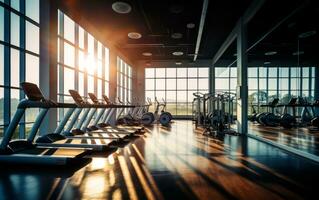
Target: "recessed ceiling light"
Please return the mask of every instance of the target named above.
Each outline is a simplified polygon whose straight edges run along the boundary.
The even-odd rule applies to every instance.
[[[132,39],[139,39],[143,36],[139,33],[135,32],[130,32],[129,34],[128,32],[128,37]]]
[[[177,52],[173,52],[172,55],[177,56],[182,56],[183,54],[183,52],[179,51],[175,51]]]
[[[143,52],[142,55],[145,56],[152,56],[152,53],[148,52]]]
[[[130,13],[132,9],[130,5],[129,4],[125,2],[117,1],[118,2],[114,2],[112,5],[112,9],[117,13],[121,14],[125,14]]]
[[[292,55],[296,56],[299,55],[303,55],[304,53],[304,51],[295,51],[297,52],[293,52]]]
[[[275,51],[270,51],[268,52],[267,52],[263,55],[269,56],[277,54],[277,52]]]
[[[267,62],[269,61],[263,63],[266,65],[272,64],[270,63],[272,62]]]
[[[175,62],[176,65],[182,65],[182,62],[180,61]]]
[[[195,28],[195,24],[193,23],[188,23],[186,27],[189,29],[191,29]]]
[[[316,31],[314,30],[312,31],[310,31],[302,33],[297,36],[300,38],[307,38],[316,34]]]
[[[178,14],[182,12],[183,12],[184,8],[183,5],[179,4],[174,4],[170,6],[169,9],[171,13]]]
[[[174,39],[181,39],[183,36],[183,34],[181,33],[174,33],[170,36]]]

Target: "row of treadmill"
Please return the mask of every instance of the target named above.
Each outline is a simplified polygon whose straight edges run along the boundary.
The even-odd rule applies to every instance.
[[[248,117],[250,121],[255,122],[261,125],[273,127],[276,126],[280,126],[284,128],[289,129],[295,127],[307,127],[311,131],[319,131],[319,99],[312,102],[308,102],[306,98],[302,97],[292,97],[287,104],[280,103],[279,98],[275,98],[268,103],[260,106],[260,108],[266,109],[266,111],[257,113],[256,108],[254,108],[258,105],[251,105],[252,111],[252,115]]]
[[[111,120],[115,121],[124,112],[135,109],[144,108],[131,105],[121,105],[110,102],[107,96],[103,96],[104,103],[100,102],[94,94],[88,94],[93,103],[90,103],[82,98],[78,92],[74,90],[69,91],[75,103],[58,103],[45,98],[37,85],[25,81],[21,86],[27,98],[20,101],[18,105],[17,110],[5,132],[0,145],[0,166],[13,165],[18,166],[32,165],[63,166],[89,163],[92,159],[92,155],[99,155],[106,156],[120,148],[126,145],[131,141],[139,137],[145,133],[144,127],[137,124],[131,125],[121,125],[111,126]],[[38,108],[39,112],[33,125],[26,139],[13,139],[16,130],[27,109]],[[62,109],[67,110],[53,133],[50,133],[38,135],[40,127],[50,109]]]

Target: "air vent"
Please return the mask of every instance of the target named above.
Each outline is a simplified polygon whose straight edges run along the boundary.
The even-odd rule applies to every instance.
[[[114,2],[112,5],[112,9],[117,13],[122,14],[126,14],[130,13],[132,9],[130,5],[129,4],[125,2],[117,1],[118,2]]]

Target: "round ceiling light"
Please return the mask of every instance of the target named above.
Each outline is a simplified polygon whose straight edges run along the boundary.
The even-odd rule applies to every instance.
[[[302,33],[297,36],[300,38],[307,38],[316,34],[317,33],[314,29],[313,31],[310,31]]]
[[[128,37],[132,39],[139,39],[143,36],[139,33],[135,32],[130,32],[129,34],[128,32]]]
[[[185,26],[189,29],[191,29],[195,28],[195,24],[193,23],[189,23]]]
[[[149,61],[148,60],[145,64],[147,65],[145,66],[151,66],[151,62]]]
[[[183,34],[181,33],[174,33],[170,36],[174,39],[181,39],[183,36]]]
[[[114,10],[116,13],[123,14],[127,14],[131,12],[132,8],[129,4],[125,2],[117,1],[118,2],[114,2],[112,5],[113,12]]]
[[[179,51],[175,51],[177,52],[173,52],[172,55],[177,56],[182,56],[183,54],[183,52]]]
[[[266,65],[272,64],[270,63],[272,62],[267,62],[269,61],[263,63]]]
[[[304,54],[304,51],[297,51],[292,53],[293,56],[302,55]]]
[[[142,55],[145,56],[152,56],[152,53],[148,52],[143,52]]]
[[[176,65],[182,65],[182,62],[180,61],[175,62]]]
[[[268,52],[267,52],[263,55],[269,56],[277,54],[277,52],[275,51],[270,51]]]

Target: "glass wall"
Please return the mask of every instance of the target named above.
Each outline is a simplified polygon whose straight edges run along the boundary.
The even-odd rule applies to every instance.
[[[193,93],[196,92],[208,93],[209,87],[209,83],[208,79],[209,73],[209,68],[197,68],[145,68],[145,98],[150,97],[153,102],[156,96],[159,101],[165,100],[167,103],[167,111],[171,112],[174,115],[184,116],[188,116],[192,115],[192,109]]]
[[[40,9],[39,0],[21,0],[19,1],[0,1],[0,137],[2,137],[4,131],[9,124],[15,112],[20,99],[24,98],[24,94],[20,89],[20,82],[27,81],[39,85],[39,44],[40,40],[39,15]],[[38,109],[29,109],[23,119],[20,123],[19,128],[13,138],[24,138],[30,128],[35,120],[35,117],[38,112]]]
[[[123,102],[131,102],[132,100],[132,70],[131,66],[130,66],[119,57],[117,57],[117,98],[121,100]]]
[[[87,97],[87,93],[94,93],[100,100],[103,94],[109,95],[109,49],[106,47],[91,34],[84,30],[81,26],[77,24],[68,16],[60,11],[58,11],[58,84],[58,89],[57,93],[59,102],[74,102],[71,100],[68,90],[73,89],[78,90],[81,96],[85,98]],[[63,110],[59,110],[59,116],[63,117]]]
[[[312,84],[314,81],[314,67],[249,67],[248,70],[249,103],[250,105],[256,105],[256,112],[261,112],[265,111],[259,106],[266,103],[276,98],[279,98],[281,103],[285,104],[288,103],[291,97],[299,97],[297,96],[307,97],[308,101],[313,101],[314,93],[314,84]],[[251,106],[249,108],[249,115],[252,111]]]

